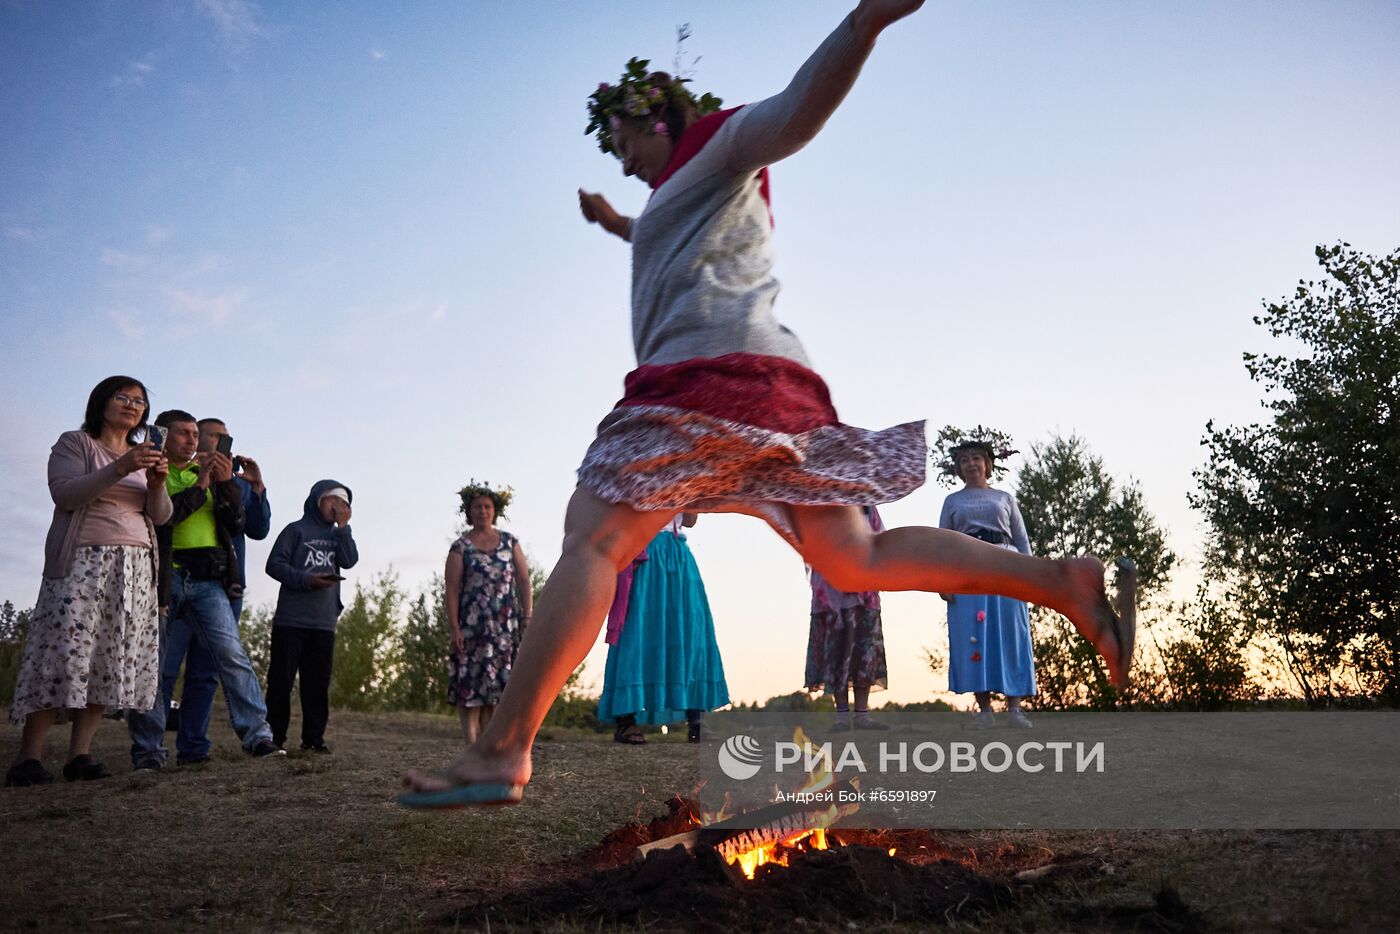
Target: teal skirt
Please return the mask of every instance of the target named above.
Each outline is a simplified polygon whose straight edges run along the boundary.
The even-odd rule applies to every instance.
[[[648,545],[645,561],[636,566],[626,619],[617,642],[609,648],[598,716],[604,721],[631,714],[642,724],[662,724],[684,720],[687,710],[711,711],[729,703],[729,695],[705,589],[695,561],[684,539],[664,530]]]

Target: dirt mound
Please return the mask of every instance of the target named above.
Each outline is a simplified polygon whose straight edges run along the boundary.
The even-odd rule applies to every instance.
[[[639,846],[692,830],[701,824],[701,804],[692,799],[673,796],[665,802],[669,812],[646,823],[634,822],[623,825],[612,831],[594,848],[568,862],[568,872],[576,872],[579,866],[591,869],[604,869],[625,866],[632,862],[634,851]]]
[[[527,928],[562,919],[588,926],[617,923],[703,931],[746,931],[789,930],[796,924],[808,930],[846,930],[850,922],[889,920],[943,922],[1007,906],[1014,896],[1009,888],[949,860],[917,866],[873,847],[849,846],[795,855],[789,866],[762,865],[751,881],[711,850],[701,849],[692,854],[680,848],[650,853],[646,862],[593,871],[494,901],[465,906],[442,920],[449,925]]]

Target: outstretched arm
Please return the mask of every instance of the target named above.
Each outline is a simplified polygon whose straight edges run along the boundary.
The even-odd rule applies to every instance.
[[[630,243],[631,235],[632,219],[617,213],[603,195],[589,192],[579,189],[579,200],[581,212],[586,221],[598,224],[605,230]]]
[[[786,89],[774,96],[744,108],[735,118],[737,125],[729,159],[729,168],[738,174],[754,171],[796,153],[815,137],[852,88],[879,35],[887,26],[921,8],[924,0],[862,0],[803,65]]]

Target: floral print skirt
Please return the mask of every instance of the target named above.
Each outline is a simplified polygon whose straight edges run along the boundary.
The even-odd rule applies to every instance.
[[[805,680],[808,691],[822,691],[836,695],[839,701],[846,690],[858,684],[869,684],[872,691],[886,689],[888,677],[880,608],[856,605],[850,607],[813,612],[811,616]]]
[[[154,707],[159,675],[159,618],[152,550],[136,546],[92,546],[77,548],[71,573],[62,579],[43,579],[23,652],[9,721],[20,725],[28,714],[47,709],[80,709],[91,705],[144,711]]]
[[[785,358],[737,353],[719,357],[640,367],[627,376],[625,396],[602,422],[578,472],[579,484],[610,503],[625,503],[643,511],[740,512],[763,518],[791,543],[797,544],[790,509],[794,505],[876,505],[900,499],[924,483],[927,452],[922,421],[876,432],[839,423],[825,383],[811,370]]]

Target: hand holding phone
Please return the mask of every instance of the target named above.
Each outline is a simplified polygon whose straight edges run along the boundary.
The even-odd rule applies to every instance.
[[[230,435],[224,434],[218,437],[216,444],[216,451],[221,454],[227,457],[232,457],[232,446],[233,440]]]
[[[157,451],[163,451],[167,438],[167,429],[157,425],[151,425],[146,428],[147,433],[146,437],[149,444]]]

